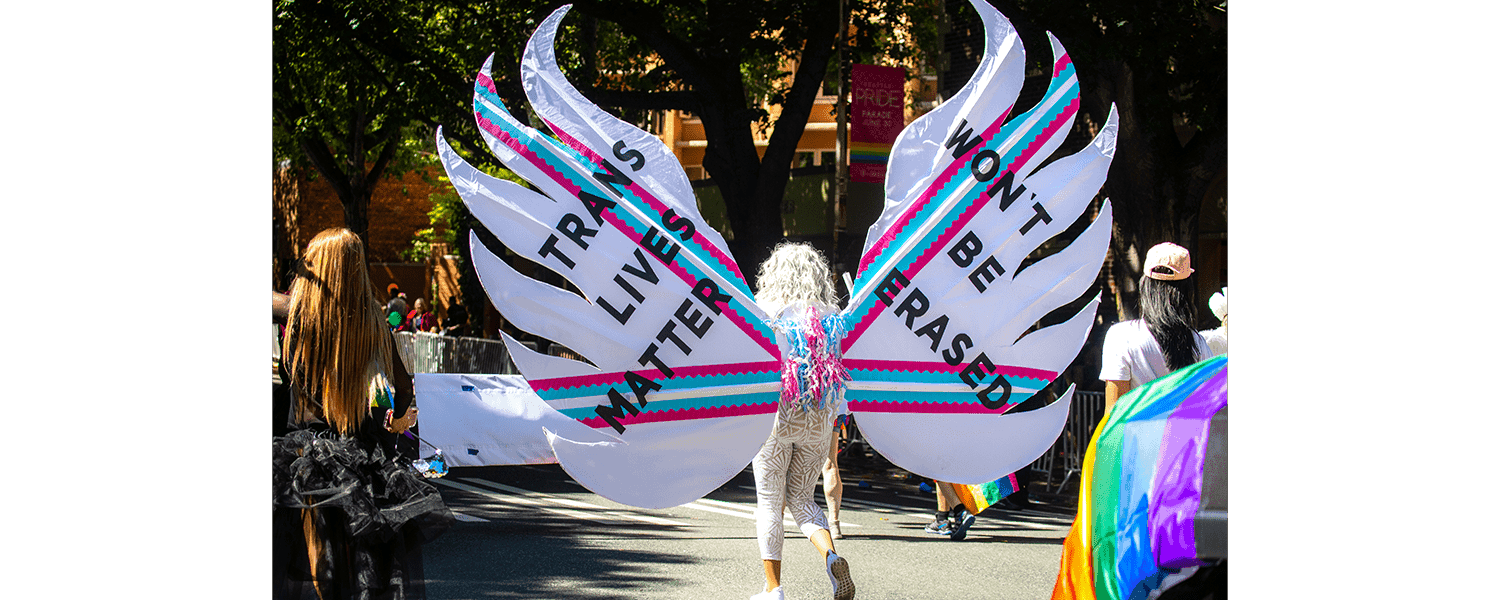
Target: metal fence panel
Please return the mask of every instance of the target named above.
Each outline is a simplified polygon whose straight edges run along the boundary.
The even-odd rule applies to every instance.
[[[1102,392],[1075,391],[1067,423],[1055,444],[1032,464],[1032,469],[1045,477],[1045,487],[1050,492],[1061,491],[1073,476],[1081,474],[1084,456],[1095,429],[1104,413],[1104,397]],[[1052,480],[1058,477],[1060,471],[1061,476],[1054,489]]]
[[[399,332],[395,334],[398,352],[410,373],[519,374],[503,342],[478,338],[447,336],[423,332]]]

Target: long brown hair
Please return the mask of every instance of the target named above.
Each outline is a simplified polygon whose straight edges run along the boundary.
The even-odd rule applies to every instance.
[[[283,350],[293,383],[299,387],[297,412],[300,418],[319,416],[340,434],[347,435],[355,431],[366,414],[371,376],[376,369],[389,374],[392,358],[388,341],[389,332],[369,278],[363,245],[358,236],[346,228],[331,228],[320,233],[309,243],[299,274],[291,289],[291,299]]]

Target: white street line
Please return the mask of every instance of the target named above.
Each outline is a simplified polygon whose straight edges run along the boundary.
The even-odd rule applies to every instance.
[[[704,498],[694,501],[708,505],[734,509],[753,514],[756,508],[754,505],[749,505],[738,503]]]
[[[597,511],[607,515],[623,519],[635,520],[658,525],[679,526],[687,526],[687,523],[680,522],[653,516],[615,510],[599,505],[574,500],[541,492],[527,490],[483,479],[470,479],[466,481],[497,490],[519,495],[538,496],[548,501],[566,506]]]
[[[691,508],[754,520],[756,506],[739,503],[703,498],[696,501],[679,506],[685,508]],[[795,520],[789,517],[784,517],[784,524],[797,527]],[[862,525],[840,521],[841,527],[862,527]],[[696,506],[695,503],[704,503]]]
[[[704,499],[699,500],[682,505],[679,507],[700,510],[742,518],[755,521],[756,517],[753,512],[745,512],[742,510],[733,510],[705,504],[696,504],[699,502],[709,501],[710,502],[720,502]],[[783,522],[785,526],[798,527],[795,521],[788,517],[784,517]],[[734,503],[723,502],[721,504],[732,505]]]
[[[841,501],[841,506],[851,506],[864,508],[883,514],[891,514],[914,519],[920,522],[930,522],[933,513],[908,513],[911,507],[845,497]],[[1052,531],[1070,528],[1071,520],[1064,524],[1060,523],[1052,525],[1034,523],[1000,517],[994,517],[998,521],[1009,526]],[[744,489],[754,489],[748,486],[738,486]],[[841,522],[841,526],[853,525]]]

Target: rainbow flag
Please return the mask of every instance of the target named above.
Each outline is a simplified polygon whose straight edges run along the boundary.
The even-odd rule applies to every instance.
[[[850,142],[850,163],[863,163],[884,165],[888,163],[889,157],[893,144],[889,143],[867,142]]]
[[[1012,473],[995,481],[976,485],[954,484],[956,494],[964,505],[970,508],[975,515],[982,513],[985,509],[1017,491],[1019,487],[1016,475]]]
[[[1052,595],[1053,600],[1115,600],[1144,597],[1154,590],[1170,586],[1179,570],[1227,558],[1227,356],[1219,356],[1182,369],[1125,394],[1104,416],[1086,451],[1077,515],[1064,544],[1061,567]]]

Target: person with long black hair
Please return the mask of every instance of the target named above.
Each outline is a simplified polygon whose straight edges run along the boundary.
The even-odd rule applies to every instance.
[[[1173,243],[1161,243],[1148,250],[1139,288],[1140,318],[1115,324],[1106,333],[1100,379],[1104,381],[1106,407],[1112,407],[1116,400],[1133,389],[1167,374],[1213,356],[1206,341],[1197,331],[1190,252]]]

